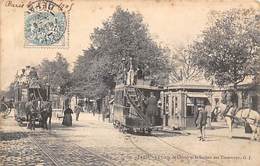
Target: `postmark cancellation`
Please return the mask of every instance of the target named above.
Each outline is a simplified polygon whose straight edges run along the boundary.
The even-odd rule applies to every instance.
[[[59,47],[62,48],[69,48],[69,11],[64,9],[54,1],[48,0],[37,0],[28,3],[25,10],[24,21],[24,46],[27,47],[55,48]]]

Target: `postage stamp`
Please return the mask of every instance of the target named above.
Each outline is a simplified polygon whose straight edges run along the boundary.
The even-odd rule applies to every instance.
[[[53,47],[55,48],[59,47],[64,48],[69,48],[69,11],[64,11],[61,6],[57,4],[53,1],[47,0],[38,0],[31,2],[27,5],[27,9],[25,13],[24,22],[24,42],[25,40],[24,47],[42,47],[49,48]]]

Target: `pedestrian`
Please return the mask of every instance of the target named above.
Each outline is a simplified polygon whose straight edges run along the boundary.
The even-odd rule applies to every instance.
[[[79,116],[80,112],[84,111],[83,110],[82,105],[81,103],[78,103],[75,108],[75,111],[74,111],[76,115],[76,121],[78,121]]]
[[[199,105],[197,114],[195,118],[195,123],[198,128],[199,128],[201,136],[199,137],[200,139],[200,141],[205,141],[205,130],[207,122],[207,112],[204,107],[200,106]]]
[[[95,113],[97,109],[97,105],[95,101],[93,102],[92,113],[94,117],[95,115]]]
[[[64,112],[64,116],[63,120],[62,125],[68,126],[72,126],[72,115],[70,114],[73,114],[73,110],[72,112],[71,108],[67,107]]]
[[[205,103],[205,110],[207,113],[207,127],[211,129],[212,129],[211,122],[211,118],[212,114],[211,116],[212,112],[212,108],[208,100],[205,100],[204,105]]]

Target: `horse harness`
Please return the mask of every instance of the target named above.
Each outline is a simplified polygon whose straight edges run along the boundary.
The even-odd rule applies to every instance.
[[[247,121],[249,119],[254,121],[257,120],[249,117],[252,110],[250,108],[249,111],[247,115],[248,116],[242,117],[243,113],[244,110],[242,110],[240,118],[244,120],[246,122],[250,124],[254,124],[255,123],[251,123]],[[258,127],[259,123],[259,122],[256,122]]]

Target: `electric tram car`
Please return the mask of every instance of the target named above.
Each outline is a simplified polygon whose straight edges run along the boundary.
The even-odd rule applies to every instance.
[[[117,85],[115,88],[115,95],[113,109],[113,124],[115,128],[119,128],[119,130],[123,132],[136,133],[146,133],[151,134],[151,131],[162,124],[162,120],[160,110],[158,106],[155,114],[153,116],[155,120],[151,121],[147,114],[147,107],[146,102],[152,91],[158,102],[160,98],[160,91],[163,89],[156,87],[145,85]]]

